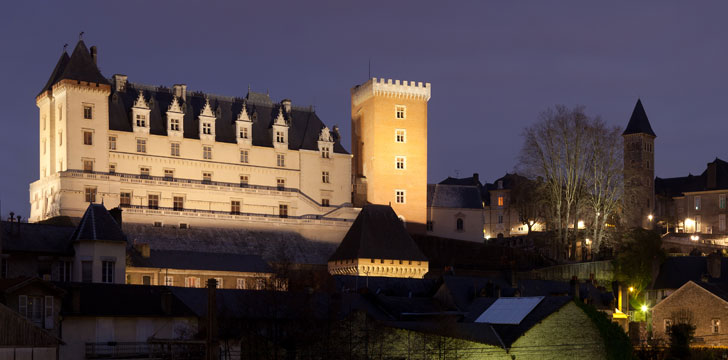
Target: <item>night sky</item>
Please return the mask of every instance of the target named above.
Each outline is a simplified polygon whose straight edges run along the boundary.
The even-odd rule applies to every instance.
[[[155,85],[187,84],[189,89],[231,96],[245,96],[249,84],[254,92],[269,92],[275,101],[290,97],[295,105],[313,105],[327,126],[340,125],[345,147],[350,150],[350,88],[367,80],[370,59],[372,76],[433,83],[429,108],[429,182],[437,182],[448,176],[468,176],[476,171],[488,183],[514,169],[522,141],[521,131],[536,119],[540,111],[555,104],[585,105],[588,113],[602,116],[608,123],[625,127],[637,98],[641,97],[656,135],[656,176],[667,177],[700,173],[716,156],[728,160],[726,145],[728,92],[728,20],[728,3],[660,1],[588,2],[582,1],[390,1],[261,1],[245,3],[238,1],[114,1],[61,2],[15,1],[4,4],[0,17],[2,55],[0,59],[0,100],[3,126],[0,136],[0,195],[3,215],[11,210],[29,216],[28,185],[38,178],[38,116],[35,97],[49,76],[66,42],[71,53],[82,30],[87,46],[98,45],[100,70],[107,78],[116,73],[129,75],[129,81]]]

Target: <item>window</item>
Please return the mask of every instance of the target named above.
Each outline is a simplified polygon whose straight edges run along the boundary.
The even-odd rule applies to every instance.
[[[498,196],[497,201],[498,206],[503,206],[504,202],[504,197],[502,196]]]
[[[212,159],[212,147],[210,146],[203,146],[203,159],[210,160]]]
[[[231,203],[231,214],[235,215],[239,215],[241,211],[241,205],[240,201],[236,200],[232,200]]]
[[[190,228],[189,224],[185,223],[180,223],[179,226],[180,229],[188,229]]]
[[[396,119],[405,119],[406,115],[406,107],[401,105],[396,105],[395,108]]]
[[[240,178],[240,186],[243,187],[247,186],[249,182],[249,176],[247,175],[241,175]]]
[[[406,167],[406,158],[403,156],[396,156],[395,159],[395,166],[397,170],[404,170]]]
[[[37,325],[41,325],[43,320],[42,316],[43,308],[43,296],[38,296],[18,295],[18,309],[20,314],[28,319]]]
[[[140,177],[145,179],[150,177],[150,168],[148,167],[140,167]]]
[[[147,199],[148,197],[148,208],[153,209],[158,209],[159,205],[159,195],[157,194],[148,194]]]
[[[724,214],[719,214],[719,231],[724,232],[726,229],[726,215]]]
[[[720,319],[712,319],[711,324],[712,333],[715,334],[719,334],[720,332]]]
[[[464,222],[462,218],[458,218],[456,221],[456,230],[459,231],[463,231],[464,229]]]
[[[248,139],[249,135],[248,134],[248,128],[246,127],[241,127],[239,133],[240,140],[241,139]]]
[[[137,152],[142,153],[146,153],[146,139],[137,139]]]
[[[184,198],[181,196],[174,196],[173,199],[173,210],[177,211],[181,211],[184,210]]]
[[[329,171],[323,171],[322,174],[322,182],[327,184],[330,183]]]
[[[199,288],[200,286],[200,278],[198,277],[186,277],[185,280],[185,287],[192,288]]]
[[[240,278],[236,279],[236,289],[245,289],[245,279],[243,278]]]
[[[83,261],[81,262],[82,268],[82,277],[81,281],[87,283],[93,282],[92,281],[92,268],[93,262],[91,261]]]
[[[170,121],[170,130],[175,131],[179,131],[180,129],[180,119],[176,118],[171,118]]]
[[[85,201],[91,203],[95,203],[96,201],[96,187],[85,187]]]
[[[400,143],[406,143],[406,130],[402,129],[396,129],[395,132],[395,142]]]
[[[279,143],[285,143],[285,139],[284,132],[282,131],[276,131],[276,142]]]
[[[174,170],[172,169],[164,169],[164,179],[167,181],[172,181],[174,178]]]
[[[172,143],[170,144],[171,148],[171,156],[179,157],[180,155],[180,144],[178,143]]]
[[[697,232],[701,232],[702,228],[701,220],[701,216],[699,215],[698,214],[695,218],[695,231]]]
[[[672,325],[673,324],[672,319],[664,319],[664,331],[667,333]]]
[[[84,119],[92,119],[93,115],[93,110],[92,106],[84,106],[83,109],[83,113]]]
[[[153,227],[157,227],[161,228],[163,224],[161,224],[163,223],[159,221],[156,221],[153,223]]]
[[[85,130],[83,133],[83,144],[86,145],[93,145],[93,133],[94,132]]]
[[[326,159],[330,158],[330,148],[327,146],[325,146],[321,148],[321,154],[322,158],[326,158]]]
[[[283,178],[277,178],[277,188],[279,191],[283,191],[285,188],[285,179]]]
[[[287,218],[288,216],[288,205],[282,204],[280,204],[279,207],[279,217],[282,218]]]
[[[217,278],[214,278],[216,282],[216,288],[220,289],[223,288],[223,278],[219,277],[215,277]]]
[[[143,275],[142,278],[142,285],[151,285],[151,276],[147,275]]]
[[[726,194],[720,194],[719,197],[719,208],[721,209],[725,209],[726,207]]]
[[[426,224],[426,230],[429,231],[433,231],[434,227],[434,225],[433,221],[427,221]]]
[[[47,119],[45,115],[43,115],[42,118],[43,130],[46,130],[47,124]]]
[[[398,204],[405,204],[406,202],[406,191],[404,190],[395,190],[395,202]]]
[[[203,172],[203,177],[202,182],[205,184],[210,184],[212,180],[211,181],[212,175],[212,173],[210,172]]]
[[[695,210],[700,210],[701,208],[701,197],[699,196],[695,196],[694,199],[694,204]]]
[[[322,199],[321,202],[323,207],[329,207],[330,205],[330,200],[328,199]]]
[[[93,168],[94,162],[95,161],[86,159],[87,160],[83,160],[83,171],[86,173],[91,173],[93,172]]]
[[[136,117],[136,126],[139,127],[146,127],[146,115],[141,114],[137,114]]]
[[[129,192],[121,192],[120,195],[120,206],[130,206],[131,204],[131,193]]]
[[[498,218],[498,224],[502,224],[503,222],[503,215],[498,215],[497,220]]]
[[[174,277],[172,276],[165,276],[165,285],[168,286],[174,286]]]
[[[240,150],[240,162],[243,163],[248,163],[249,161],[249,156],[248,158],[249,153],[248,150]]]
[[[54,300],[53,296],[44,296],[44,325],[43,323],[45,329],[53,329],[54,325],[54,309],[53,311],[54,304]]]
[[[285,167],[285,155],[281,154],[277,154],[277,166],[280,167]]]
[[[72,280],[72,262],[70,261],[62,261],[58,262],[58,280],[61,282],[71,282]]]
[[[109,174],[115,174],[116,172],[116,164],[111,163],[110,165],[109,163]]]
[[[47,154],[46,153],[47,147],[46,139],[43,139],[42,142],[43,155]]]
[[[63,132],[61,131],[59,131],[58,140],[58,145],[61,146],[63,145]]]
[[[265,288],[265,279],[263,278],[256,278],[256,290],[264,290]]]
[[[207,135],[211,135],[212,131],[212,124],[210,123],[203,123],[203,134]]]
[[[116,136],[109,136],[109,150],[116,150],[116,140],[117,140]]]

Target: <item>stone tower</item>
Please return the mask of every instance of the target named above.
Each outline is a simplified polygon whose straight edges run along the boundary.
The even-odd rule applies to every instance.
[[[630,228],[635,227],[652,228],[652,216],[655,204],[654,195],[654,143],[656,136],[651,127],[640,99],[638,99],[628,124],[622,135],[624,143],[624,214],[623,223]]]
[[[353,199],[355,206],[362,207],[367,204],[391,205],[398,216],[404,220],[410,233],[426,233],[427,199],[427,106],[431,93],[431,85],[426,83],[373,78],[363,84],[354,87],[351,91],[353,173],[354,181]]]

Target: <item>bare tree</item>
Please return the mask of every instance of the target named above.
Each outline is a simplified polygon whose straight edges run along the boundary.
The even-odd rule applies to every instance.
[[[533,180],[520,176],[515,176],[514,184],[511,193],[511,204],[515,207],[518,212],[520,222],[527,226],[529,235],[533,229],[533,226],[537,223],[543,222],[546,214],[545,208],[547,203],[543,195],[545,185],[542,178]]]

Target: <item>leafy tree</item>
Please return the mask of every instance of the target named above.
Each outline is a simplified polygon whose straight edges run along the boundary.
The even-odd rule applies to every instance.
[[[635,288],[635,295],[647,287],[652,281],[652,271],[654,262],[662,263],[667,255],[662,248],[662,240],[659,234],[653,231],[640,228],[635,228],[625,234],[616,257],[613,261],[616,280]]]

